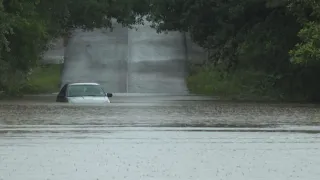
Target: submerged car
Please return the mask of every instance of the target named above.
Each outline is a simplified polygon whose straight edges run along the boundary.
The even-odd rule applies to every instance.
[[[106,93],[100,85],[101,84],[95,83],[68,83],[63,86],[60,91],[58,95],[57,94],[56,102],[60,102],[71,103],[82,104],[82,103],[86,104],[90,103],[91,104],[99,104],[104,103],[102,104],[110,103],[110,102],[109,98],[113,96],[113,94],[111,93]]]

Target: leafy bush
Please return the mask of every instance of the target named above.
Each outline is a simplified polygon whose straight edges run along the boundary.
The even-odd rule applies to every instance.
[[[60,87],[60,83],[62,66],[61,64],[50,64],[46,65],[43,65],[38,67],[34,69],[28,78],[28,79],[27,83],[25,83],[22,89],[23,94],[24,93],[32,94],[47,93],[51,93],[58,92]]]
[[[227,99],[235,99],[258,100],[270,100],[281,99],[281,93],[275,88],[275,84],[278,78],[278,77],[267,74],[260,71],[256,71],[247,69],[238,69],[233,72],[229,72],[223,71],[216,67],[212,66],[206,66],[208,67],[203,67],[195,69],[187,79],[187,84],[189,89],[192,93],[218,96]]]

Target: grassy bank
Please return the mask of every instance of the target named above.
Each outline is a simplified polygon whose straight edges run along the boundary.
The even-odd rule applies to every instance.
[[[45,64],[47,65],[42,65],[33,70],[31,76],[30,74],[28,82],[26,86],[21,91],[25,94],[32,94],[51,93],[58,92],[60,87],[60,83],[61,73],[63,66],[62,64]]]
[[[212,66],[206,66],[204,67],[193,67],[190,74],[187,78],[187,85],[190,92],[196,94],[217,96],[224,100],[233,100],[256,101],[275,101],[282,100],[281,93],[274,88],[274,85],[276,78],[264,73],[246,69],[247,70],[237,70],[231,73],[227,73],[224,71],[220,71],[219,69]]]

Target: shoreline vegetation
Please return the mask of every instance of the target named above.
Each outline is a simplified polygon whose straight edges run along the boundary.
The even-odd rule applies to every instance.
[[[36,94],[48,94],[58,92],[60,88],[61,74],[63,66],[63,64],[42,64],[33,70],[29,77],[25,87],[23,87],[22,92],[25,94],[31,95]]]
[[[58,92],[60,88],[61,74],[63,66],[63,64],[42,64],[33,69],[30,73],[25,81],[20,86],[16,88],[13,94],[5,94],[4,92],[0,93],[0,99],[14,99],[22,97],[24,95],[50,94]]]
[[[145,17],[158,32],[177,31],[188,33],[193,41],[208,53],[208,58],[203,66],[195,68],[192,64],[190,74],[186,81],[191,93],[210,95],[216,95],[226,99],[243,100],[261,100],[315,102],[320,102],[320,85],[319,81],[320,73],[320,2],[312,0],[265,0],[255,1],[249,0],[227,1],[219,1],[187,0],[183,1],[161,0],[134,0],[112,1],[81,0],[77,1],[67,0],[52,0],[50,1],[3,1],[0,5],[0,89],[1,95],[18,96],[27,93],[49,92],[56,89],[56,76],[57,67],[43,71],[42,67],[38,67],[42,55],[48,48],[48,42],[58,37],[68,37],[74,28],[81,28],[89,31],[96,28],[112,28],[112,20],[115,19],[124,26],[129,27],[140,24]],[[47,83],[54,82],[52,86]],[[84,13],[83,9],[89,10]],[[30,75],[32,68],[34,72]]]
[[[189,67],[189,74],[186,78],[186,83],[190,93],[200,95],[217,96],[220,101],[248,102],[285,103],[307,103],[314,102],[306,100],[303,96],[297,96],[293,97],[289,95],[287,97],[281,90],[275,86],[277,79],[271,78],[267,73],[263,73],[260,71],[255,71],[251,69],[238,69],[234,71],[229,72],[219,69],[219,67],[212,65],[194,65],[190,64]]]

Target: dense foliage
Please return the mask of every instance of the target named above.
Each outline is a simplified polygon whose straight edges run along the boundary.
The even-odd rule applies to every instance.
[[[247,93],[249,89],[257,89],[258,95],[264,95],[273,92],[272,96],[276,96],[284,98],[311,100],[320,100],[320,85],[317,80],[320,76],[320,18],[320,1],[312,0],[173,0],[151,0],[151,6],[149,19],[153,21],[155,26],[159,31],[170,30],[189,31],[194,41],[204,48],[208,50],[210,57],[208,63],[211,67],[211,71],[222,71],[219,76],[208,73],[200,75],[199,78],[194,78],[192,84],[199,85],[206,75],[208,80],[204,82],[202,88],[210,87],[212,94],[214,88],[219,84],[210,84],[210,76],[212,79],[221,77],[222,81],[230,79],[231,73],[235,73],[238,79],[233,81],[240,81],[244,78],[250,81],[250,88],[243,88]],[[253,73],[243,73],[242,79],[240,71]],[[208,64],[207,66],[202,71],[208,71]],[[238,87],[226,86],[226,89]],[[212,83],[219,83],[215,79]],[[256,73],[255,81],[249,79],[254,79]]]
[[[320,85],[317,81],[320,75],[320,2],[315,0],[49,0],[0,0],[0,91],[10,87],[19,86],[19,82],[23,82],[28,72],[36,65],[41,54],[46,48],[47,42],[52,38],[63,34],[76,27],[88,28],[111,27],[110,19],[115,18],[121,23],[128,26],[132,24],[141,22],[141,16],[148,14],[148,19],[153,22],[153,26],[159,31],[174,30],[189,32],[193,40],[209,52],[210,57],[207,63],[213,71],[217,70],[222,73],[213,77],[229,79],[231,73],[236,73],[238,78],[242,72],[251,71],[242,78],[254,77],[256,73],[258,78],[250,80],[261,95],[272,91],[275,96],[290,98],[313,100],[320,100]],[[205,71],[210,71],[207,64]],[[245,88],[246,91],[251,88]]]
[[[48,42],[53,38],[67,34],[71,30],[78,27],[88,29],[106,27],[111,27],[111,19],[115,18],[124,25],[129,25],[137,23],[141,20],[137,14],[143,15],[146,11],[148,4],[139,2],[140,0],[127,1],[127,0],[71,0],[0,0],[0,90],[13,95],[18,93],[21,88],[26,81],[27,76],[32,69],[37,66],[42,54],[47,48]]]

